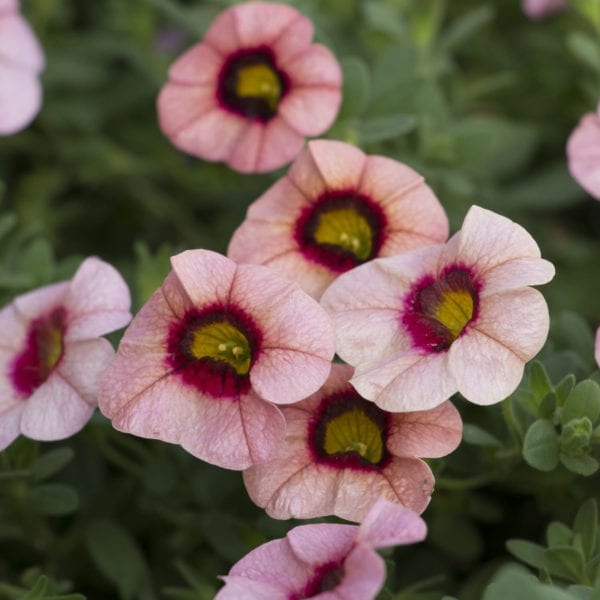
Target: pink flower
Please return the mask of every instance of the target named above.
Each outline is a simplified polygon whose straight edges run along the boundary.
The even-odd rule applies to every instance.
[[[565,10],[568,6],[568,2],[565,0],[522,0],[522,4],[523,10],[530,19],[538,19],[560,11]]]
[[[82,429],[94,411],[100,374],[114,355],[112,345],[100,336],[127,325],[131,317],[129,292],[123,279],[112,266],[92,256],[82,263],[72,280],[47,286],[18,297],[0,311],[0,450],[5,448],[21,433],[36,440],[55,440],[69,437]]]
[[[595,358],[596,362],[600,368],[600,326],[597,330],[595,340]]]
[[[247,218],[234,234],[228,249],[228,256],[236,261],[265,264],[298,283],[316,299],[339,274],[378,256],[386,256],[446,240],[448,235],[448,222],[442,207],[421,176],[406,165],[385,157],[366,155],[356,147],[337,141],[316,140],[309,143],[308,148],[295,160],[288,173],[248,208]]]
[[[455,449],[461,441],[462,425],[459,413],[449,401],[432,410],[392,414],[382,410],[373,403],[361,398],[348,382],[354,370],[347,365],[334,364],[328,381],[316,394],[296,404],[282,408],[287,424],[286,442],[271,461],[251,468],[244,472],[244,482],[252,500],[274,518],[310,518],[335,514],[344,519],[359,521],[365,517],[370,506],[379,498],[384,498],[421,513],[428,504],[433,488],[434,478],[427,464],[416,456],[441,457]]]
[[[457,391],[473,403],[486,405],[499,402],[514,391],[521,379],[525,363],[539,351],[547,337],[549,322],[547,305],[539,292],[527,286],[547,283],[555,273],[552,264],[542,259],[537,244],[523,228],[506,218],[473,205],[466,215],[462,229],[445,244],[417,250],[393,257],[378,259],[355,269],[337,279],[324,294],[321,304],[332,313],[337,337],[337,353],[357,369],[351,382],[361,395],[389,411],[421,410],[435,407]]]
[[[44,66],[44,56],[38,41],[28,24],[20,14],[18,0],[0,0],[0,136],[10,135],[26,127],[33,119],[40,109],[42,98],[42,92],[39,80],[39,74]]]
[[[567,154],[569,171],[575,180],[595,199],[600,200],[600,104],[596,113],[587,113],[581,119],[578,125],[571,134],[567,143]]]
[[[426,535],[426,525],[418,515],[395,504],[381,500],[373,505],[360,526],[337,524],[318,524],[297,526],[290,531],[285,538],[270,541],[252,551],[234,565],[227,576],[222,577],[226,584],[216,595],[215,600],[298,600],[310,598],[325,600],[373,600],[385,582],[385,563],[374,549],[398,545],[404,545],[422,541]]]
[[[171,258],[172,271],[135,318],[123,337],[115,359],[104,374],[99,397],[100,409],[121,431],[178,444],[199,458],[226,468],[241,469],[270,458],[283,439],[286,424],[280,410],[270,402],[285,404],[295,402],[317,390],[328,376],[334,351],[334,336],[329,317],[318,304],[295,285],[285,281],[265,267],[253,265],[239,265],[216,253],[204,250],[191,250]]]
[[[293,8],[283,4],[260,2],[246,2],[223,11],[210,26],[202,42],[194,46],[179,58],[170,68],[169,81],[162,90],[158,99],[159,123],[166,136],[181,150],[210,161],[222,161],[239,172],[266,172],[286,164],[300,152],[305,137],[319,135],[328,129],[334,120],[341,102],[341,69],[331,52],[323,46],[311,43],[313,32],[312,23]]]

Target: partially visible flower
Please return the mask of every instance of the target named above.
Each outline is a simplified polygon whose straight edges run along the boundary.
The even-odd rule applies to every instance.
[[[523,10],[527,16],[533,19],[539,19],[549,15],[566,9],[568,6],[567,0],[522,0],[522,4]]]
[[[600,200],[600,104],[595,113],[588,113],[583,116],[577,126],[571,134],[568,140],[566,149],[567,153],[569,171],[575,180],[595,199]]]
[[[129,291],[123,279],[111,265],[93,257],[85,260],[70,281],[53,284],[20,296],[0,311],[0,450],[4,449],[21,433],[30,438],[38,440],[54,440],[66,438],[78,432],[89,420],[97,403],[97,392],[99,377],[115,353],[111,344],[100,336],[125,326],[131,320]]]
[[[170,67],[169,81],[163,88],[158,99],[159,123],[166,136],[181,150],[210,161],[222,161],[238,172],[266,172],[286,164],[300,152],[306,136],[320,135],[332,125],[341,102],[341,69],[331,52],[323,46],[311,43],[314,25],[295,9],[284,4],[261,2],[246,2],[223,11],[210,26],[202,42],[192,47]]]
[[[99,398],[100,409],[121,431],[178,444],[199,458],[224,468],[241,469],[269,459],[283,439],[286,424],[280,411],[273,403],[284,404],[296,402],[317,390],[328,376],[334,351],[334,335],[328,315],[318,304],[298,287],[262,266],[238,264],[212,251],[191,250],[171,258],[172,270],[161,286],[139,312],[123,336],[116,357],[103,376]]]
[[[389,413],[361,397],[348,382],[354,370],[347,365],[334,364],[329,379],[320,391],[305,400],[282,409],[287,423],[286,441],[272,460],[244,471],[244,481],[251,499],[275,519],[310,518],[331,515],[354,521],[362,521],[372,504],[381,497],[420,513],[426,508],[433,490],[434,478],[427,464],[418,457],[443,457],[457,447],[461,440],[462,424],[459,413],[449,401],[430,411]]]
[[[318,524],[297,526],[290,531],[285,538],[270,541],[252,551],[234,565],[227,576],[223,577],[225,585],[216,595],[215,600],[301,600],[311,598],[326,600],[373,600],[384,584],[386,572],[384,562],[374,549],[410,544],[422,541],[426,535],[426,525],[418,515],[395,504],[380,500],[372,506],[360,526],[337,524]]]
[[[600,326],[597,330],[596,334],[595,343],[595,358],[596,362],[600,368]]]
[[[394,160],[380,156],[368,156],[356,147],[337,141],[317,140],[309,143],[307,148],[295,161],[284,178],[277,182],[249,207],[246,219],[233,235],[227,254],[233,260],[267,265],[288,278],[296,281],[316,299],[339,274],[379,256],[386,256],[447,240],[448,220],[441,205],[421,176],[409,167]]]
[[[540,350],[547,337],[549,325],[548,307],[541,293],[527,286],[547,283],[554,275],[554,266],[540,257],[539,247],[525,229],[504,217],[474,205],[467,213],[461,230],[444,245],[438,245],[372,261],[341,276],[327,289],[320,302],[332,313],[336,330],[338,355],[357,368],[351,382],[361,395],[389,411],[421,410],[435,407],[458,391],[469,401],[484,405],[496,403],[508,396],[520,382],[525,364]]]
[[[20,14],[18,0],[0,0],[0,136],[11,135],[25,128],[33,119],[39,111],[42,100],[42,92],[38,76],[44,66],[44,55],[37,39],[30,27]]]

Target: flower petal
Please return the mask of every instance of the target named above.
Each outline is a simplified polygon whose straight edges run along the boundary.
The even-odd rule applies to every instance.
[[[224,62],[222,55],[207,44],[201,43],[195,45],[178,58],[171,66],[169,70],[169,77],[172,82],[183,84],[192,84],[196,86],[214,85],[214,86]],[[214,89],[212,93],[214,97]]]
[[[45,61],[43,51],[34,33],[29,25],[21,15],[16,13],[0,15],[0,62],[8,66],[12,65],[25,70],[34,75],[38,74],[44,67]]]
[[[332,562],[343,562],[353,546],[359,528],[352,525],[325,523],[327,524],[302,525],[294,528],[288,532],[287,537],[290,546],[295,556],[304,563],[315,567]]]
[[[225,576],[220,578],[227,584],[217,593],[213,600],[263,600],[268,597],[271,600],[288,600],[290,596],[288,590],[279,586],[261,581],[255,581],[246,577],[234,576]]]
[[[385,564],[382,558],[368,546],[358,544],[350,553],[344,563],[344,576],[341,582],[330,591],[318,595],[319,600],[363,600],[369,598],[375,598],[385,582]]]
[[[479,296],[485,296],[518,288],[525,286],[535,285],[539,285],[547,283],[552,279],[555,273],[555,269],[551,262],[542,259],[534,258],[523,258],[519,259],[514,259],[491,268],[486,272],[484,283]]]
[[[0,412],[0,451],[1,451],[8,447],[21,433],[20,426],[22,412],[24,408],[24,404],[20,402],[4,410],[3,408]]]
[[[297,131],[288,124],[280,117],[274,117],[264,126],[262,141],[258,153],[255,172],[267,172],[280,167],[288,163],[296,157],[300,152],[304,144],[304,137]]]

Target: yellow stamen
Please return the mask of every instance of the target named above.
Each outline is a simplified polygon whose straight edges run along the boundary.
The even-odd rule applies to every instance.
[[[251,361],[251,351],[249,343],[245,335],[236,327],[227,321],[220,321],[205,325],[196,330],[192,334],[189,350],[193,357],[197,359],[206,358],[226,362],[233,367],[238,375],[244,375],[249,372]]]
[[[466,290],[449,290],[443,292],[440,304],[436,307],[434,315],[435,319],[445,327],[451,334],[454,340],[458,337],[468,322],[472,319],[474,311],[474,300],[472,294]]]
[[[373,235],[371,227],[367,219],[353,208],[343,208],[327,211],[322,213],[314,233],[316,243],[334,245],[353,253],[358,260],[368,260],[372,251]]]
[[[236,94],[240,97],[250,97],[264,99],[271,110],[275,110],[282,94],[281,83],[279,77],[272,67],[265,64],[260,63],[258,64],[250,65],[240,68],[237,75],[236,90]]]

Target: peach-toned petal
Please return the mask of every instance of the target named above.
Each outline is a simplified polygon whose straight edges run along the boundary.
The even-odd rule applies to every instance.
[[[171,66],[169,70],[169,77],[172,82],[183,84],[192,84],[196,86],[214,85],[218,77],[219,72],[223,65],[223,57],[210,46],[208,44],[198,43],[188,50],[175,61]]]
[[[305,136],[314,136],[319,135],[326,131],[334,122],[341,103],[341,88],[309,86],[311,87],[299,87],[283,99],[279,105],[278,112],[293,129]]]
[[[287,538],[295,557],[307,565],[318,566],[332,562],[342,562],[352,549],[358,531],[356,526],[352,525],[324,524],[302,525],[294,528],[288,533]]]
[[[267,172],[283,166],[295,158],[300,152],[304,144],[304,136],[300,133],[291,127],[280,117],[274,117],[263,128],[263,133],[262,142],[258,152],[255,172]]]
[[[484,284],[480,292],[481,297],[518,288],[525,286],[546,284],[552,279],[555,273],[555,267],[548,261],[543,259],[533,258],[522,258],[520,259],[514,259],[491,268],[486,272],[485,277]]]
[[[376,548],[382,548],[402,544],[407,544],[421,541],[425,539],[428,528],[422,518],[412,511],[389,501],[380,498],[371,508],[359,528],[357,535],[357,542]]]
[[[241,47],[251,48],[263,45],[269,45],[282,36],[286,34],[286,30],[292,26],[297,19],[302,18],[298,11],[291,7],[283,4],[262,2],[250,2],[241,4],[230,9],[233,13],[237,36]]]
[[[227,163],[230,167],[239,172],[246,173],[257,172],[257,165],[260,151],[263,145],[263,141],[265,134],[265,125],[259,121],[251,121],[243,130],[237,140],[230,155],[227,159]]]
[[[225,56],[238,50],[241,46],[237,33],[236,20],[233,9],[223,11],[217,15],[206,32],[203,41],[216,51]]]
[[[448,366],[447,353],[438,353],[425,355],[415,351],[406,351],[365,371],[360,370],[359,365],[351,383],[362,396],[373,401],[381,408],[392,412],[426,410],[439,405],[457,391],[457,383]]]
[[[305,87],[328,87],[339,90],[342,80],[342,74],[340,66],[332,52],[327,48],[319,44],[313,44],[302,53],[294,55],[279,66],[287,73],[291,80],[292,86]]]
[[[310,46],[313,35],[313,24],[308,18],[298,15],[278,36],[272,43],[273,51],[278,60],[279,64],[283,64],[288,60],[300,53]]]
[[[170,137],[176,136],[187,128],[192,127],[195,123],[213,110],[217,109],[218,105],[215,95],[214,90],[205,86],[193,85],[183,85],[177,82],[169,82],[162,89],[157,100],[158,119],[160,127],[165,134]]]
[[[294,185],[288,177],[283,177],[274,184],[261,196],[249,206],[247,214],[247,219],[252,220],[263,220],[275,223],[279,223],[294,224],[297,217],[303,209],[311,204],[314,199],[306,196]]]
[[[599,327],[596,332],[595,341],[595,359],[598,366],[600,367],[600,327]]]
[[[1,451],[8,447],[21,433],[20,427],[21,419],[21,415],[25,405],[21,402],[13,405],[9,408],[0,410],[0,451]]]
[[[21,430],[24,435],[33,439],[48,441],[63,439],[80,431],[91,417],[94,410],[93,406],[82,399],[78,391],[55,369],[41,386],[36,389],[33,393],[24,403],[21,422]]]
[[[600,200],[600,169],[599,165],[600,155],[600,116],[596,113],[587,113],[582,118],[568,139],[566,150],[567,154],[569,171],[573,177],[586,191],[596,199]]]
[[[124,327],[131,319],[130,307],[131,301],[128,287],[119,272],[111,265],[95,257],[89,257],[81,264],[70,283],[69,290],[64,301],[64,306],[67,312],[67,330],[65,338],[68,341],[96,337]]]
[[[4,63],[7,67],[12,66],[29,71],[33,76],[43,69],[45,61],[42,49],[36,37],[28,23],[17,13],[0,16],[0,63]]]
[[[183,288],[195,306],[200,307],[205,305],[219,303],[227,306],[229,301],[232,287],[236,274],[236,263],[213,251],[201,250],[187,250],[171,258],[171,265]]]
[[[289,225],[255,220],[246,220],[236,229],[229,243],[227,254],[228,258],[241,263],[268,264],[278,257],[291,251],[297,254],[297,246],[291,234]],[[302,260],[299,256],[298,260]]]
[[[462,422],[460,414],[449,400],[429,410],[397,413],[392,415],[389,436],[387,444],[390,451],[399,456],[415,456],[431,458],[443,457],[453,451],[460,444],[462,433]]]
[[[536,242],[523,227],[503,216],[477,206],[472,206],[465,217],[460,233],[459,248],[457,254],[457,260],[475,269],[476,273],[481,276],[493,267],[515,259],[530,258],[540,258],[540,251]]]

